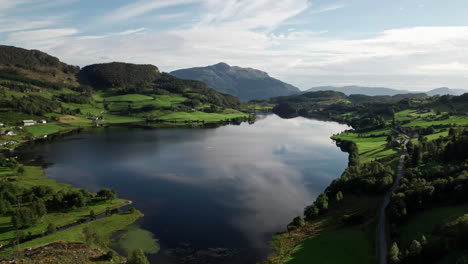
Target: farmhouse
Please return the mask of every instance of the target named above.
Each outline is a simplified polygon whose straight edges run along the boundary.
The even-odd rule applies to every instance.
[[[396,139],[392,142],[392,146],[395,147],[400,147],[402,143],[400,139],[396,138],[398,139]]]
[[[97,116],[93,116],[88,118],[90,119],[88,120],[97,121],[101,120],[103,119]]]
[[[13,131],[7,131],[5,134],[9,136],[16,136],[16,133]]]
[[[32,120],[23,120],[22,122],[23,126],[31,126],[36,124],[36,121]]]
[[[46,124],[48,122],[45,120],[40,120],[39,123]]]

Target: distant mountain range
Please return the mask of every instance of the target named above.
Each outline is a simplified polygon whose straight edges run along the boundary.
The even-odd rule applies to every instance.
[[[211,66],[183,69],[171,72],[171,74],[179,78],[201,81],[205,83],[211,88],[220,92],[238,96],[242,101],[246,101],[256,99],[262,99],[297,94],[302,93],[298,88],[271,77],[265,72],[250,68],[243,68],[235,66],[231,66],[225,63],[220,63]]]
[[[341,92],[347,95],[356,94],[360,94],[372,96],[382,96],[387,95],[392,96],[400,94],[417,93],[424,93],[429,96],[442,95],[460,95],[468,92],[468,90],[456,89],[452,89],[444,87],[443,88],[439,88],[424,92],[417,92],[405,90],[401,90],[381,87],[372,87],[350,86],[337,87],[333,86],[319,86],[321,87],[316,87],[309,89],[304,92],[327,91],[336,91]]]

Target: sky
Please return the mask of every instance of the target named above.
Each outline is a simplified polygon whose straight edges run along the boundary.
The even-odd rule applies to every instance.
[[[81,66],[97,63],[116,61],[157,65],[161,71],[169,72],[177,69],[210,65],[222,62],[237,66],[254,68],[268,72],[271,76],[292,84],[303,90],[321,85],[356,85],[386,87],[421,91],[441,87],[468,89],[468,1],[464,0],[286,0],[108,0],[0,0],[0,44],[41,50],[59,58],[66,63]]]

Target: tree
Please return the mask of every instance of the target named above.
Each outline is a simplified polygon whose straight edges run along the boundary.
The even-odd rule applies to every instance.
[[[337,194],[336,192],[335,198],[336,202],[340,202],[339,203],[343,200],[344,197],[342,192],[340,190]]]
[[[417,167],[420,163],[422,158],[421,155],[421,151],[419,146],[415,146],[413,152],[411,160],[414,167]]]
[[[90,245],[95,241],[96,234],[95,233],[89,226],[87,226],[83,228],[83,234],[85,242]]]
[[[96,214],[95,214],[94,210],[90,210],[89,216],[94,219],[96,218]]]
[[[149,262],[146,257],[144,253],[141,249],[137,249],[133,251],[132,252],[128,259],[127,264],[149,264]]]
[[[24,165],[23,167],[22,165],[17,168],[17,173],[19,176],[23,176],[25,172],[25,170]]]
[[[54,223],[50,223],[47,227],[47,234],[52,234],[56,232],[57,230],[57,229]]]
[[[46,206],[43,200],[42,199],[38,199],[32,203],[32,209],[35,214],[40,218],[47,214],[47,211]]]
[[[320,212],[328,210],[328,198],[324,193],[320,194],[314,204],[320,211]]]
[[[398,246],[396,242],[393,242],[393,243],[390,249],[388,254],[390,262],[391,263],[399,263],[400,261],[400,251]]]
[[[303,227],[305,225],[305,221],[303,217],[299,216],[296,216],[291,223],[287,226],[288,230],[289,231],[294,230],[298,228]]]
[[[307,220],[310,220],[319,215],[319,209],[314,205],[309,205],[311,206],[307,206],[304,210],[304,215]]]
[[[97,197],[107,200],[114,200],[116,198],[116,194],[115,190],[110,189],[106,188],[103,188],[105,189],[101,189],[97,194]]]
[[[417,256],[421,253],[422,249],[422,247],[419,241],[415,240],[414,239],[411,243],[409,250],[409,254],[413,256]]]
[[[423,246],[427,245],[427,239],[424,234],[423,236],[422,234],[421,241],[421,245]]]
[[[35,222],[35,216],[33,212],[30,208],[24,207],[18,209],[12,217],[11,222],[12,220],[13,225],[16,229],[20,229],[25,228],[32,226]]]

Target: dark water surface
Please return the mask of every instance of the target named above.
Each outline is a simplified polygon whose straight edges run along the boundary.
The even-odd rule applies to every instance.
[[[285,120],[273,115],[259,116],[255,124],[230,125],[212,129],[156,129],[150,130],[119,128],[98,129],[57,140],[51,143],[37,145],[24,151],[26,155],[39,155],[53,165],[46,169],[47,176],[62,182],[94,191],[107,187],[117,190],[120,197],[132,200],[136,208],[142,211],[146,216],[137,222],[140,227],[150,231],[161,241],[161,252],[150,259],[157,263],[233,263],[252,264],[268,253],[266,243],[275,232],[283,231],[292,218],[302,213],[303,208],[312,201],[332,180],[340,175],[347,165],[347,155],[334,145],[329,136],[348,128],[337,123],[298,118]],[[234,255],[238,257],[211,259],[213,252],[217,255]],[[197,260],[195,256],[205,256],[205,260]],[[176,252],[178,257],[168,257]],[[210,248],[224,248],[216,250],[207,250]]]

